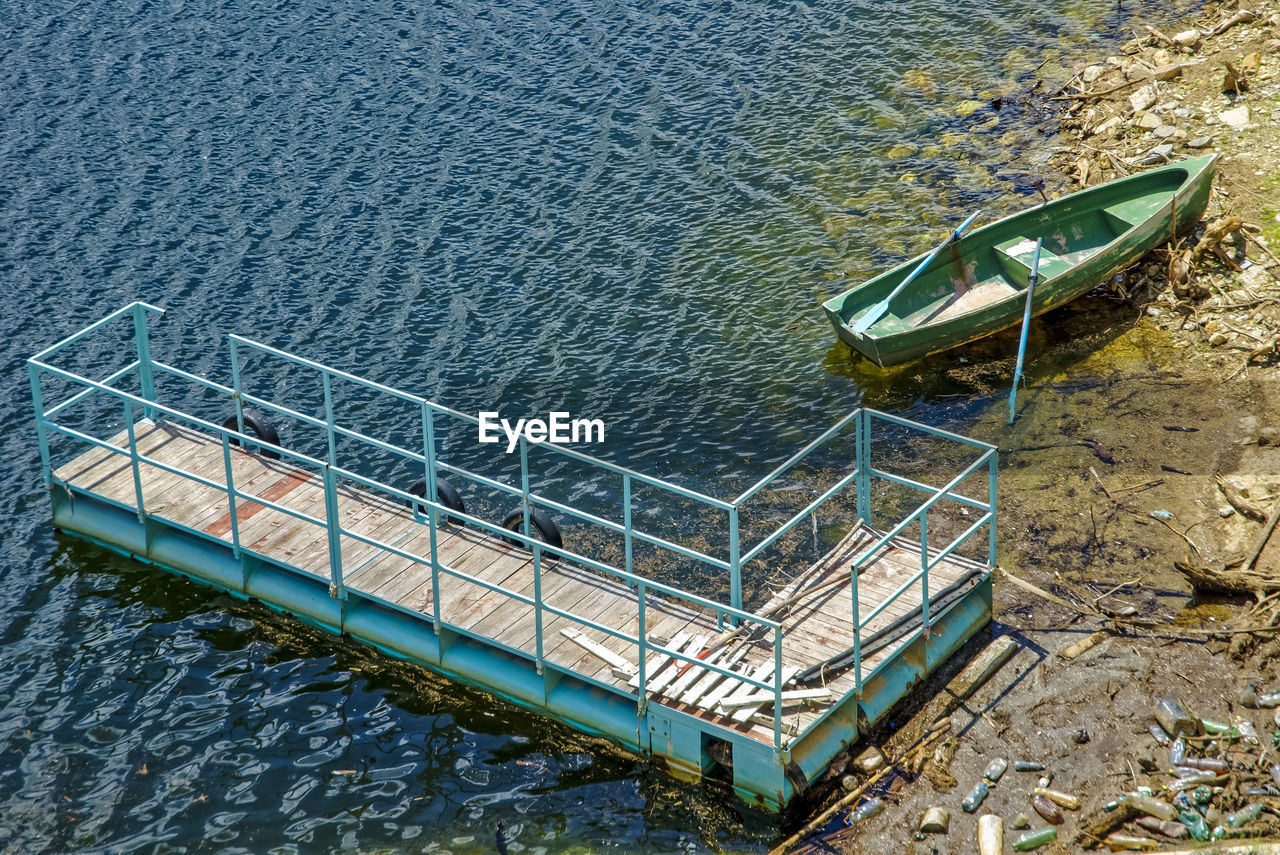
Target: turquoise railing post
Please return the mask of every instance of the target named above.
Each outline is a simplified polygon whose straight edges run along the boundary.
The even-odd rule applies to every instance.
[[[224,467],[232,537],[233,554],[237,559],[240,557],[241,549],[238,529],[237,500],[238,496],[234,484],[234,478],[230,447],[229,435],[224,431],[221,436],[222,443]]]
[[[237,431],[242,434],[245,432],[242,398],[242,382],[239,357],[236,338],[232,337],[230,341],[230,346],[232,377],[233,404],[237,421]]]
[[[527,537],[531,537],[531,514],[529,480],[528,451],[528,443],[522,434],[520,440],[521,484],[521,496],[523,515],[523,534]]]
[[[137,448],[133,414],[133,403],[126,399],[123,401],[124,407],[124,417],[129,443],[129,448],[134,487],[136,508],[139,522],[144,522],[146,514],[141,478],[139,456]]]
[[[345,598],[343,586],[343,564],[341,548],[341,527],[338,513],[336,474],[332,466],[326,464],[324,472],[325,503],[331,576],[330,596],[334,598]]]
[[[989,511],[990,515],[989,524],[988,562],[990,566],[996,566],[996,546],[997,534],[996,521],[997,499],[997,458],[994,451],[990,452],[989,471]]]
[[[773,736],[775,749],[781,746],[782,696],[783,684],[782,680],[783,672],[783,658],[782,654],[783,634],[781,622],[774,628],[774,699]]]
[[[647,587],[642,577],[637,583],[638,607],[638,659],[637,663],[638,685],[637,706],[638,716],[643,717],[645,713],[647,689],[647,651],[648,647],[646,627],[646,609]]]
[[[731,578],[731,604],[734,609],[741,610],[743,606],[743,593],[739,538],[739,523],[738,508],[736,504],[729,509],[729,559]],[[736,626],[738,621],[735,617],[733,622]]]
[[[132,310],[137,360],[139,364],[139,372],[141,395],[144,399],[155,402],[156,398],[153,367],[150,350],[147,308],[143,303],[134,303]],[[147,407],[144,411],[144,418],[154,419],[156,411]]]
[[[45,426],[46,418],[44,405],[42,384],[39,367],[33,362],[29,361],[27,365],[32,397],[36,418],[36,428],[41,462],[42,474],[46,488],[52,486],[52,476],[51,461],[48,437]]]
[[[336,451],[336,441],[334,415],[332,399],[331,376],[328,371],[321,371],[327,435],[328,453],[328,459],[331,466],[337,466]]]
[[[870,412],[864,408],[858,421],[855,444],[856,448],[856,464],[859,472],[858,483],[858,495],[857,504],[860,521],[865,525],[869,525],[871,520],[870,503]]]
[[[930,630],[929,583],[928,576],[930,565],[928,550],[927,515],[927,509],[920,517],[920,539],[922,570],[921,577],[922,612],[922,632],[926,637]]]
[[[434,412],[427,401],[421,403],[421,415],[423,424],[424,482],[426,486],[425,496],[431,504],[427,504],[428,512],[428,526],[432,582],[432,604],[434,628],[438,635],[441,624],[440,581],[440,567],[438,549],[438,528],[439,520],[438,511],[434,505],[437,500]]]
[[[540,675],[543,671],[544,651],[542,597],[541,588],[541,549],[536,541],[532,542],[535,625],[536,669]]]
[[[858,695],[861,696],[862,688],[862,671],[860,637],[862,625],[861,621],[858,585],[858,566],[856,562],[851,571],[851,587],[853,639],[854,659],[855,689]]]
[[[633,574],[633,549],[631,479],[629,474],[623,473],[622,477],[623,497],[624,547],[624,568],[627,574]]]

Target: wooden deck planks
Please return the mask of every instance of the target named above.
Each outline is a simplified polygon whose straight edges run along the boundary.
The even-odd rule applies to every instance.
[[[347,586],[429,616],[433,614],[429,529],[393,498],[345,484],[339,488],[338,514],[345,529],[420,557],[418,562],[345,534],[341,539]],[[326,518],[321,479],[284,461],[267,460],[236,447],[231,449],[236,490],[251,497],[237,501],[236,516],[242,547],[327,578],[330,572],[326,529],[263,505],[256,497],[320,519]],[[749,691],[741,681],[710,672],[694,658],[718,632],[710,615],[655,596],[646,607],[649,638],[666,638],[685,655],[679,666],[651,654],[647,687],[656,701],[713,720],[765,741],[772,740],[771,704],[720,709],[723,699]],[[473,581],[440,574],[441,615],[447,623],[533,656],[536,651],[535,608]],[[542,565],[543,603],[634,637],[640,628],[635,590],[598,572],[549,560]],[[850,589],[839,585],[797,603],[784,618],[784,673],[789,676],[838,654],[852,645]],[[532,555],[482,531],[450,525],[438,530],[438,559],[456,571],[533,599]],[[544,660],[626,691],[628,682],[614,671],[619,660],[638,667],[637,646],[583,625],[581,621],[543,612]],[[141,467],[145,510],[229,542],[231,516],[225,492],[144,463]],[[220,484],[226,476],[221,441],[171,424],[138,423],[135,434],[140,452]],[[71,484],[132,506],[134,499],[133,471],[129,458],[94,447],[55,473]],[[862,569],[858,579],[861,620],[920,570],[920,551],[915,544],[897,540]],[[808,587],[845,573],[878,535],[856,527],[838,546],[775,595],[771,603],[790,597],[801,581]],[[772,673],[772,644],[767,640],[719,650],[710,661],[745,674]],[[871,633],[920,608],[920,589],[913,585],[863,630]],[[979,564],[950,556],[930,572],[931,591],[939,591]],[[808,726],[830,703],[806,698],[787,703],[787,729]],[[826,682],[837,700],[856,683],[847,670]],[[863,661],[868,670],[900,648],[897,642]],[[572,629],[600,648],[577,644],[558,630]],[[121,431],[110,442],[127,448],[127,432]]]

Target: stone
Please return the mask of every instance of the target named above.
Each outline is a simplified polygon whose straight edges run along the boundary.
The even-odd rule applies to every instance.
[[[1258,444],[1261,446],[1275,446],[1280,445],[1280,430],[1269,426],[1261,428],[1258,432]]]
[[[855,765],[865,774],[871,774],[878,770],[884,763],[884,757],[882,753],[874,747],[869,747],[862,752],[854,761]]]
[[[1183,47],[1192,47],[1200,42],[1201,34],[1197,29],[1190,29],[1175,34],[1172,38],[1175,43]]]
[[[986,102],[971,99],[967,99],[958,104],[955,111],[957,116],[964,117],[969,116],[986,105]]]
[[[927,809],[920,824],[920,831],[926,833],[947,834],[949,827],[950,815],[947,809],[935,806]]]
[[[1225,518],[1232,516],[1235,512],[1234,508],[1230,506],[1223,506],[1218,509],[1218,513],[1220,517]]]
[[[1154,113],[1143,113],[1136,122],[1137,126],[1146,129],[1153,130],[1163,124],[1161,118]]]
[[[1109,70],[1106,65],[1090,65],[1083,71],[1082,78],[1084,83],[1089,84],[1096,82],[1099,79]]]
[[[1122,121],[1120,117],[1116,116],[1112,116],[1094,128],[1089,135],[1110,135],[1115,133],[1122,125]]]
[[[1188,147],[1197,149],[1204,148],[1211,146],[1213,142],[1213,137],[1209,136],[1201,136],[1192,139],[1187,142]]]
[[[1154,78],[1159,81],[1165,81],[1173,79],[1181,75],[1184,65],[1175,63],[1157,66],[1153,71]]]
[[[1208,342],[1211,347],[1218,347],[1229,342],[1229,337],[1224,333],[1219,331],[1212,334],[1209,339]]]
[[[1236,130],[1242,129],[1249,123],[1250,117],[1247,104],[1227,111],[1219,113],[1218,118],[1225,124]]]
[[[1160,125],[1152,130],[1152,135],[1160,139],[1167,139],[1175,135],[1177,131],[1175,127],[1168,125]]]
[[[1157,67],[1166,65],[1171,62],[1171,56],[1169,51],[1164,48],[1159,48],[1152,52],[1150,59],[1150,63]]]
[[[1140,88],[1134,92],[1129,96],[1129,100],[1132,107],[1135,112],[1145,111],[1155,104],[1158,99],[1154,86],[1148,85]]]

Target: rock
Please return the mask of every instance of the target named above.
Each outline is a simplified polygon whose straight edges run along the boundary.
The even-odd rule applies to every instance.
[[[1218,513],[1220,517],[1225,518],[1232,516],[1235,512],[1233,507],[1229,506],[1223,506],[1218,509]]]
[[[1261,54],[1258,52],[1254,52],[1247,55],[1240,60],[1240,71],[1247,75],[1251,75],[1259,71],[1261,66]]]
[[[1225,124],[1236,130],[1242,129],[1249,123],[1250,117],[1247,105],[1243,105],[1234,109],[1222,112],[1218,114],[1218,118]]]
[[[1270,39],[1264,46],[1264,50],[1269,53],[1276,53],[1280,52],[1280,39]]]
[[[1153,130],[1163,124],[1162,119],[1153,112],[1142,113],[1136,123],[1137,126],[1146,129]]]
[[[1213,137],[1209,136],[1202,136],[1191,139],[1187,143],[1188,147],[1197,149],[1209,147],[1213,142]]]
[[[1211,347],[1218,347],[1225,344],[1229,341],[1229,337],[1225,333],[1219,332],[1215,332],[1209,338],[1208,342]]]
[[[957,116],[964,117],[969,116],[982,107],[986,106],[987,102],[969,99],[960,102],[955,111]]]
[[[927,809],[920,824],[920,831],[926,833],[946,834],[949,828],[950,816],[948,809],[934,806]]]
[[[1158,163],[1169,160],[1173,150],[1172,144],[1165,143],[1153,147],[1143,156],[1135,161],[1141,165],[1146,165]]]
[[[1154,86],[1148,85],[1140,88],[1134,92],[1129,96],[1129,100],[1132,107],[1135,112],[1145,111],[1155,104],[1158,99]]]
[[[1176,34],[1172,37],[1173,41],[1181,47],[1190,48],[1199,43],[1201,36],[1200,32],[1195,29],[1190,29]]]
[[[1183,64],[1164,64],[1156,67],[1153,71],[1153,75],[1157,81],[1165,81],[1176,78],[1181,75],[1183,68]]]
[[[884,763],[884,756],[876,747],[869,747],[860,754],[854,761],[855,765],[865,774],[871,774],[878,770]]]
[[[1280,445],[1280,432],[1274,427],[1267,426],[1260,429],[1258,433],[1258,444],[1261,446],[1275,446]]]
[[[912,143],[902,143],[892,147],[885,156],[890,160],[898,160],[916,154],[919,150],[919,146]]]
[[[1094,83],[1110,70],[1104,65],[1091,65],[1086,68],[1082,75],[1083,82],[1087,84]]]
[[[1116,132],[1122,126],[1122,121],[1120,117],[1116,116],[1112,116],[1093,129],[1089,135],[1093,136],[1110,135]]]
[[[1168,125],[1160,125],[1152,130],[1152,135],[1160,139],[1167,139],[1173,136],[1177,133],[1177,129],[1175,127]]]
[[[1159,48],[1152,52],[1150,59],[1150,63],[1155,66],[1161,66],[1169,64],[1171,60],[1170,52],[1164,48]]]

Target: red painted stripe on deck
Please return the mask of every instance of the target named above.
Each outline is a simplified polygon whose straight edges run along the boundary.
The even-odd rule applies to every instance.
[[[310,475],[300,470],[294,471],[269,485],[258,497],[267,501],[277,502],[291,491],[301,486],[310,480]],[[229,511],[203,530],[216,537],[221,537],[231,531],[231,516]],[[241,524],[265,508],[262,504],[247,502],[237,507],[236,517],[237,523]]]

